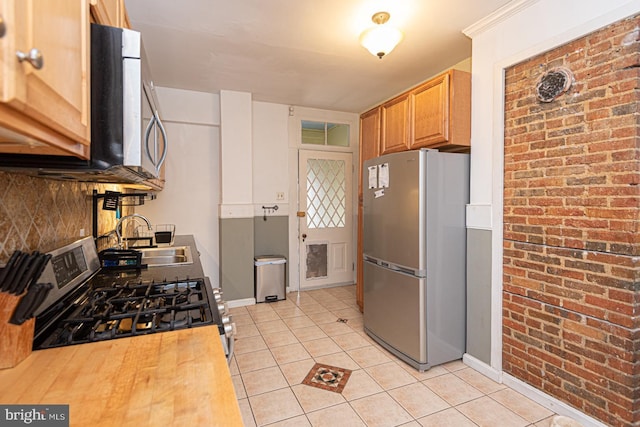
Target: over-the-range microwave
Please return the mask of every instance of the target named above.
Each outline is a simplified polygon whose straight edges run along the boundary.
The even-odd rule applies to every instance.
[[[115,182],[138,183],[159,177],[161,167],[167,155],[168,143],[165,130],[160,117],[157,99],[139,32],[120,28],[91,24],[91,160],[84,160],[70,156],[60,156],[9,154],[0,154],[0,169],[26,172],[44,177],[99,182]]]

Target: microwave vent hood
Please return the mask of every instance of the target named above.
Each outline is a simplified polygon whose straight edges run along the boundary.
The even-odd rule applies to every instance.
[[[158,177],[162,162],[166,156],[167,142],[159,115],[159,108],[149,73],[139,32],[120,28],[91,24],[91,156],[89,161],[70,156],[59,156],[16,154],[0,154],[0,170],[25,173],[32,175],[54,179],[117,183],[145,183]],[[159,161],[152,155],[158,156],[158,151],[163,153]]]

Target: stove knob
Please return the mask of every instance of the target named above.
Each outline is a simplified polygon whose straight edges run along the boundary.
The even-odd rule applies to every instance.
[[[212,288],[213,293],[216,294],[223,292],[221,290],[221,288],[217,287],[216,288]]]
[[[224,325],[224,329],[225,335],[229,336],[230,337],[235,335],[235,323],[230,323],[232,324],[228,324]]]
[[[231,323],[232,317],[231,315],[224,315],[226,316],[222,316],[221,319],[223,325],[226,325]]]
[[[216,302],[217,303],[221,303],[222,301],[222,296],[219,294],[214,294],[214,298]]]
[[[226,302],[218,302],[217,306],[219,313],[224,314],[226,314],[228,311],[228,306]]]

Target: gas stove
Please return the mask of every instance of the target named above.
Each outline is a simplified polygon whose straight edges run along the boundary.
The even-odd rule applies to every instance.
[[[233,349],[233,326],[220,290],[212,287],[207,278],[177,277],[159,280],[149,274],[141,274],[139,270],[109,270],[100,268],[94,243],[84,239],[52,253],[51,265],[46,267],[41,279],[54,282],[54,296],[47,297],[47,303],[37,312],[34,342],[34,350],[94,342],[217,324],[227,357],[231,357]]]

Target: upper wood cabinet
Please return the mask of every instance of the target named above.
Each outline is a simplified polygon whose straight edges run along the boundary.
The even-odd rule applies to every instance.
[[[361,115],[360,122],[360,156],[361,162],[379,156],[380,136],[380,125],[381,107],[377,107]]]
[[[72,155],[88,159],[90,152],[90,73],[89,6],[86,0],[0,0],[0,11],[6,30],[0,41],[0,152],[8,153]]]
[[[410,93],[411,102],[413,110],[412,121],[412,139],[409,149],[428,148],[437,148],[454,151],[468,151],[470,147],[470,109],[471,83],[470,74],[459,70],[451,70],[413,89]]]
[[[411,142],[411,99],[410,94],[404,94],[389,101],[381,105],[380,155],[395,152],[404,151],[408,149]]]
[[[105,25],[123,28],[130,28],[130,24],[124,3],[124,0],[90,0],[91,10],[91,15],[93,22],[100,24]]]
[[[379,154],[383,154],[421,148],[435,148],[445,151],[457,151],[468,152],[470,147],[471,75],[467,72],[456,70],[450,70],[388,101],[375,108],[380,110],[380,137]],[[363,120],[374,109],[360,116]]]

